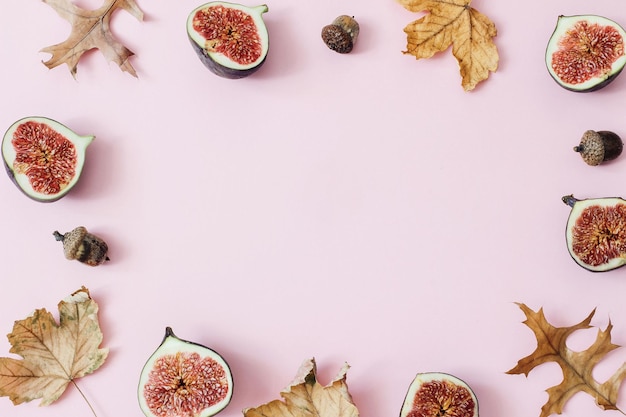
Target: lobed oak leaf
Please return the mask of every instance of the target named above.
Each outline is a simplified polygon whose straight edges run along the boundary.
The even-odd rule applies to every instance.
[[[275,400],[255,408],[248,408],[243,411],[245,417],[358,417],[359,413],[348,390],[346,382],[346,373],[349,366],[345,364],[332,382],[326,386],[319,385],[316,375],[316,364],[314,359],[309,359],[303,362],[291,384],[280,393],[284,400]]]
[[[15,321],[12,333],[7,336],[12,346],[10,352],[19,355],[24,359],[0,357],[0,396],[8,396],[15,405],[41,398],[41,406],[49,405],[60,397],[70,382],[93,372],[103,364],[109,350],[100,348],[102,337],[97,318],[98,306],[90,296],[87,288],[83,287],[58,304],[60,320],[58,325],[50,312],[39,308],[30,316],[23,320]]]
[[[582,321],[574,325],[566,327],[556,327],[550,324],[546,319],[542,308],[535,312],[522,303],[518,303],[526,318],[524,323],[533,331],[537,340],[537,347],[533,353],[519,360],[516,366],[506,373],[511,374],[524,374],[528,376],[529,372],[537,366],[549,362],[557,362],[563,372],[563,382],[547,389],[548,400],[542,407],[540,417],[545,417],[555,414],[561,414],[566,403],[575,393],[584,392],[592,396],[599,407],[605,410],[619,410],[617,406],[617,399],[620,386],[626,376],[626,362],[604,383],[598,383],[593,376],[594,367],[610,352],[619,347],[611,342],[611,331],[613,327],[610,321],[605,330],[599,329],[595,341],[584,351],[573,351],[567,345],[567,338],[577,330],[589,329],[591,320],[595,313],[595,309]]]
[[[495,24],[488,18],[469,5],[472,0],[398,0],[405,8],[413,12],[428,12],[425,16],[407,25],[404,30],[407,35],[407,50],[403,53],[413,55],[418,59],[431,58],[434,54],[447,50],[452,44],[452,53],[459,64],[463,88],[467,91],[473,90],[478,83],[488,78],[491,72],[497,71],[499,59],[498,51],[493,39],[497,34]]]
[[[108,61],[113,61],[123,70],[136,77],[136,72],[128,59],[135,54],[114,38],[110,28],[110,20],[113,13],[118,9],[124,9],[139,20],[143,20],[143,13],[134,0],[106,0],[102,6],[95,10],[85,10],[75,5],[69,0],[42,0],[56,10],[59,15],[70,23],[72,27],[70,35],[64,42],[43,48],[41,51],[52,54],[51,58],[43,63],[50,69],[65,63],[75,78],[77,70],[77,65],[83,54],[91,49],[99,49]]]

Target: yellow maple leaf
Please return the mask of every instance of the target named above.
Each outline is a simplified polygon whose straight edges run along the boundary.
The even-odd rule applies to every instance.
[[[617,398],[621,384],[626,376],[626,364],[624,364],[604,383],[597,382],[593,376],[594,367],[610,352],[619,347],[611,342],[611,335],[612,325],[610,321],[605,330],[598,330],[596,339],[588,349],[579,352],[571,350],[567,345],[567,338],[577,330],[589,329],[595,309],[583,320],[577,324],[566,327],[555,327],[546,320],[542,308],[537,313],[522,303],[518,304],[526,316],[524,323],[533,331],[537,340],[537,347],[533,353],[519,360],[517,365],[506,373],[511,374],[523,374],[527,376],[529,372],[537,366],[549,362],[556,362],[561,367],[563,374],[563,382],[546,390],[549,396],[548,401],[542,407],[540,417],[547,417],[553,414],[561,414],[566,403],[576,392],[585,392],[594,398],[598,406],[605,410],[617,410]]]
[[[52,54],[51,58],[43,63],[49,68],[53,68],[63,63],[67,64],[72,75],[76,77],[77,65],[84,52],[98,48],[108,61],[113,61],[123,70],[136,77],[136,72],[128,59],[135,54],[114,38],[110,28],[110,20],[114,11],[118,9],[124,9],[139,20],[143,20],[143,14],[134,0],[106,0],[102,6],[95,10],[85,10],[75,5],[69,0],[42,0],[56,10],[59,15],[70,23],[72,27],[70,35],[64,42],[41,49],[44,52]]]
[[[347,364],[343,367],[331,383],[325,386],[318,383],[316,375],[316,364],[314,358],[304,361],[292,383],[280,393],[285,401],[275,400],[255,408],[248,408],[244,410],[244,417],[358,417],[359,413],[353,402],[346,383]]]
[[[496,72],[498,65],[499,55],[493,39],[497,34],[495,24],[488,18],[469,5],[471,0],[397,0],[407,9],[414,12],[428,12],[425,16],[407,25],[404,30],[407,35],[407,49],[404,53],[413,55],[417,59],[430,58],[436,53],[444,51],[452,45],[452,54],[457,60],[459,64],[463,88],[467,91],[473,90],[478,83],[488,78],[490,72]]]
[[[41,398],[41,406],[49,405],[60,397],[69,383],[94,371],[104,363],[109,350],[100,348],[102,337],[97,318],[98,306],[91,298],[87,289],[83,287],[58,304],[61,324],[57,324],[51,313],[43,309],[37,309],[30,317],[15,322],[12,333],[7,336],[12,346],[10,352],[19,355],[24,359],[0,357],[0,396],[8,396],[15,405]]]

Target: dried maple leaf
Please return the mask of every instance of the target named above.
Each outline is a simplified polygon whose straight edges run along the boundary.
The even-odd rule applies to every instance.
[[[113,61],[124,71],[128,72],[136,77],[136,72],[128,59],[135,54],[115,39],[110,29],[109,23],[114,10],[123,9],[127,11],[139,20],[143,20],[143,14],[134,0],[106,0],[102,6],[95,10],[85,10],[75,5],[69,0],[42,0],[47,4],[54,8],[60,16],[70,22],[72,29],[70,35],[64,42],[44,48],[42,52],[51,53],[52,57],[43,63],[50,69],[64,63],[69,67],[71,73],[75,78],[78,63],[83,54],[92,49],[99,49],[108,61]]]
[[[555,362],[559,364],[563,373],[563,382],[546,390],[549,395],[548,401],[542,407],[540,416],[545,417],[555,414],[561,414],[566,403],[576,392],[585,392],[594,398],[598,406],[605,410],[617,410],[617,398],[620,386],[626,375],[626,364],[623,364],[605,383],[598,383],[593,377],[593,370],[596,364],[605,357],[607,353],[619,347],[611,342],[611,332],[613,325],[609,322],[605,330],[598,329],[597,338],[588,349],[579,352],[570,350],[567,345],[567,339],[574,331],[591,328],[590,321],[595,313],[595,309],[582,321],[575,325],[567,327],[554,327],[546,319],[542,308],[537,313],[522,303],[518,304],[527,317],[524,322],[534,333],[537,340],[537,348],[533,353],[518,361],[517,365],[506,373],[511,374],[527,374],[537,366],[549,362]]]
[[[358,417],[359,413],[353,402],[346,383],[346,373],[349,366],[345,365],[329,385],[323,386],[318,383],[316,375],[316,364],[314,359],[310,359],[303,362],[293,382],[280,393],[285,401],[275,400],[255,408],[244,409],[244,417]]]
[[[489,73],[497,70],[499,58],[498,51],[493,39],[497,34],[495,24],[475,9],[469,6],[471,0],[398,0],[402,5],[410,11],[417,12],[428,11],[425,16],[407,25],[404,30],[407,35],[407,49],[404,53],[414,55],[417,59],[428,58],[452,45],[452,53],[459,63],[463,89],[467,91],[474,89],[478,83],[488,78]]]
[[[104,363],[109,350],[99,348],[102,338],[97,318],[98,306],[91,298],[87,289],[83,287],[59,303],[60,324],[56,323],[51,313],[43,309],[39,309],[26,319],[14,322],[13,332],[7,336],[12,346],[10,352],[20,356],[24,359],[0,357],[0,396],[8,396],[15,405],[41,398],[41,405],[49,405],[61,396],[69,382],[93,372]]]

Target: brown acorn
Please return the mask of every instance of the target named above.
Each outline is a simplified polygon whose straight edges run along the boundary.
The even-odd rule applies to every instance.
[[[332,23],[322,28],[321,36],[324,42],[330,49],[343,54],[351,52],[358,36],[359,32],[359,24],[352,16],[342,15],[335,19]]]
[[[69,232],[62,234],[56,231],[53,234],[56,240],[63,243],[64,254],[67,260],[77,260],[90,266],[96,266],[101,264],[109,259],[107,255],[108,247],[105,241],[98,237],[88,232],[85,227],[79,226]]]
[[[604,162],[612,160],[616,158],[622,153],[623,147],[623,143],[620,137],[615,133],[608,131],[599,131],[587,130],[583,135],[579,145],[574,147],[574,152],[579,152],[584,161],[589,165],[594,166],[598,165]]]

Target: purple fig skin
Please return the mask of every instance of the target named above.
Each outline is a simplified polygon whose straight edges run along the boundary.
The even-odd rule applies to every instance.
[[[219,76],[228,79],[239,79],[244,78],[256,72],[262,66],[268,56],[266,55],[260,63],[254,67],[244,70],[239,70],[223,66],[214,61],[206,52],[206,51],[189,37],[188,37],[194,49],[200,60],[210,71]]]
[[[580,200],[576,199],[573,195],[567,195],[562,197],[562,201],[567,205],[571,207],[573,207],[576,202]]]
[[[587,93],[597,91],[605,87],[609,84],[616,79],[616,77],[623,71],[619,69],[619,71],[611,75],[603,81],[599,83],[588,89],[582,89],[584,90],[579,89],[571,88],[560,83],[557,83],[566,90],[579,93]]]
[[[67,194],[62,194],[52,199],[40,199],[30,194],[23,189],[19,184],[15,178],[14,170],[4,161],[4,166],[7,173],[10,179],[13,183],[20,191],[23,194],[32,200],[45,203],[49,203],[57,201],[65,196]]]

